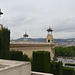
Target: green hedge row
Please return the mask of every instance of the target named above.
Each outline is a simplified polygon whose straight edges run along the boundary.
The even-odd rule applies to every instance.
[[[50,52],[42,51],[35,51],[37,52],[33,52],[33,56],[32,67],[33,72],[34,71],[47,73],[51,73],[55,75],[62,75],[62,70],[63,70],[62,66],[62,62],[50,62]]]
[[[75,75],[74,72],[74,68],[67,67],[63,67],[63,75]]]
[[[5,59],[9,59],[9,51],[10,43],[9,45],[10,41],[10,30],[9,30],[6,28],[2,28],[2,30],[0,30],[0,58]]]
[[[27,55],[22,53],[21,51],[16,51],[12,50],[11,52],[10,50],[10,60],[15,60],[24,61],[28,61],[29,59]]]
[[[10,51],[10,59],[13,60],[22,60],[23,53],[20,51]]]
[[[41,72],[49,73],[50,71],[50,52],[42,51],[37,51],[35,52],[34,50],[33,55],[32,70],[34,71]]]
[[[50,73],[54,74],[55,75],[64,75],[62,74],[63,72],[62,62],[50,62]]]
[[[50,58],[49,54],[50,56],[49,52],[41,51],[35,51],[37,52],[33,52],[33,56],[32,65],[32,71],[41,72],[47,73],[51,73],[55,75],[75,75],[75,73],[74,68],[64,67],[62,66],[62,62],[50,62]]]
[[[65,66],[75,66],[75,64],[67,63],[66,62]]]

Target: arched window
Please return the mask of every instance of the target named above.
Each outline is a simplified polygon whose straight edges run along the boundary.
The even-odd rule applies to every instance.
[[[50,40],[47,41],[50,42]]]

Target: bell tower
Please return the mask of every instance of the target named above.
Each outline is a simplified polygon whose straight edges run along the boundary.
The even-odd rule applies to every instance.
[[[52,31],[53,31],[51,27],[48,28],[50,29],[47,29],[48,34],[46,38],[46,42],[50,43],[54,43],[53,34],[52,36]]]

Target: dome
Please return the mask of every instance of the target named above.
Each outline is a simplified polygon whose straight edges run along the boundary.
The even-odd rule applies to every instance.
[[[53,31],[51,27],[48,27],[50,28],[46,30],[49,32],[51,31],[52,32]]]
[[[28,33],[27,35],[26,33],[22,36],[27,37],[28,37]]]
[[[4,13],[3,12],[2,13],[0,8],[0,15]]]

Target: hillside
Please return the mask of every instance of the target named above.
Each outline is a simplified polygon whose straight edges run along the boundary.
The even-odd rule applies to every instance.
[[[75,42],[75,38],[71,38],[69,39],[54,39],[54,41],[55,43],[60,42]],[[33,41],[36,42],[34,41],[39,42],[45,42],[46,40],[46,38],[28,38],[29,41]],[[23,38],[20,38],[15,40],[19,41],[23,41],[25,39]]]

